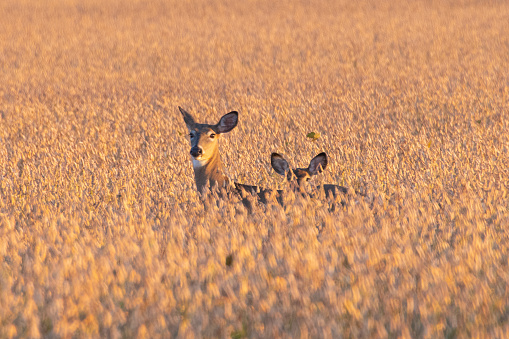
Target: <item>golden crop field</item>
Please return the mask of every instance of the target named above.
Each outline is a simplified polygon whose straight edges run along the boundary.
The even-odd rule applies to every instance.
[[[509,332],[509,2],[501,0],[397,1],[239,1],[1,0],[0,15],[0,338],[202,338],[508,338]],[[200,122],[217,123],[221,116],[233,110],[239,111],[239,126],[221,137],[220,149],[225,171],[233,181],[284,190],[289,184],[270,168],[270,153],[282,153],[292,166],[303,167],[320,151],[329,154],[328,169],[313,179],[315,184],[335,184],[349,187],[344,206],[331,210],[327,201],[296,196],[293,203],[260,205],[250,214],[237,199],[202,197],[196,191],[187,130],[177,106],[190,111]],[[321,135],[315,142],[305,136],[311,131]]]

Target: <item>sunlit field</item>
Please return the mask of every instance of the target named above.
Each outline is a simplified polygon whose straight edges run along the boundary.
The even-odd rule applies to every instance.
[[[468,337],[505,338],[509,337],[509,2],[505,1],[218,1],[1,0],[0,9],[0,338],[194,338],[463,338]],[[177,106],[191,112],[199,122],[214,124],[228,111],[239,111],[239,125],[219,141],[225,173],[236,182],[276,189],[289,188],[288,182],[270,167],[270,153],[280,152],[294,167],[305,167],[317,153],[328,152],[329,165],[312,183],[346,185],[345,206],[322,199],[296,197],[287,204],[257,205],[250,214],[236,198],[201,197],[196,191],[187,129]],[[311,131],[320,136],[314,140],[305,136]]]

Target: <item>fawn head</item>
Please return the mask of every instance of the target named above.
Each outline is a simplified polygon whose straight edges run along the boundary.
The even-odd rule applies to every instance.
[[[279,174],[285,176],[290,183],[296,184],[298,188],[303,188],[306,182],[310,180],[312,176],[322,172],[326,168],[327,164],[327,156],[324,151],[313,158],[307,168],[300,168],[290,169],[288,162],[278,153],[272,153],[271,158],[271,164],[274,170]]]

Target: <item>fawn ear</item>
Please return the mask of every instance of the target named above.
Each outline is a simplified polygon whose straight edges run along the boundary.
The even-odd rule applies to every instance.
[[[221,134],[222,133],[226,133],[230,131],[234,128],[235,128],[238,122],[238,112],[234,111],[231,112],[226,114],[222,117],[217,125],[216,124],[217,133]]]
[[[280,154],[276,153],[272,153],[271,156],[271,165],[275,172],[281,175],[285,176],[288,171],[289,171],[289,167],[288,163]]]
[[[328,162],[327,161],[327,156],[325,152],[322,152],[316,156],[311,160],[309,165],[308,170],[311,175],[315,175],[322,172],[326,167]]]
[[[193,117],[187,112],[182,108],[180,106],[178,107],[181,113],[188,128],[188,129],[192,129],[196,124]]]

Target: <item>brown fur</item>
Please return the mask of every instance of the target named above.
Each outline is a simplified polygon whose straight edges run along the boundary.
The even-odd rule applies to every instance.
[[[202,194],[206,189],[216,187],[229,189],[229,185],[230,179],[224,174],[218,146],[218,142],[219,136],[232,130],[237,124],[238,112],[231,112],[223,116],[216,125],[204,124],[198,124],[188,112],[179,107],[190,134],[191,152],[197,190]],[[234,182],[233,190],[242,197],[242,201],[247,208],[252,211],[253,206],[247,195],[257,196],[257,200],[265,204],[276,194],[276,200],[281,192],[272,190],[262,189],[256,186],[246,185]],[[199,149],[201,154],[194,156]],[[211,137],[212,133],[216,136]]]
[[[327,167],[328,161],[326,153],[321,153],[314,157],[307,168],[302,168],[290,169],[287,161],[280,155],[276,153],[272,153],[271,158],[271,164],[273,168],[278,174],[286,176],[290,184],[291,188],[295,191],[304,192],[308,182],[312,176],[322,172]],[[339,194],[346,194],[348,190],[344,187],[336,185],[326,184],[326,185],[314,187],[317,190],[324,189],[326,197],[335,197]]]

